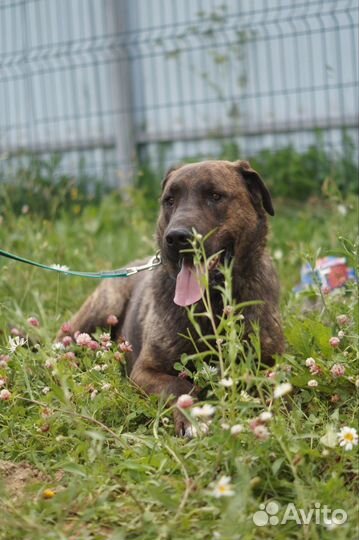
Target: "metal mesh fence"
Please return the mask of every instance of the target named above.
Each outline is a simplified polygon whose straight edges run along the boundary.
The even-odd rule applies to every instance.
[[[61,170],[69,174],[87,173],[115,184],[126,184],[130,179],[135,165],[140,161],[148,163],[154,168],[162,168],[183,159],[222,156],[227,145],[237,148],[242,158],[254,155],[263,148],[273,150],[289,144],[300,150],[320,140],[331,152],[341,152],[344,140],[358,142],[358,4],[356,0],[240,0],[98,0],[0,0],[0,167],[6,173],[29,155],[49,156],[53,152],[62,153]]]

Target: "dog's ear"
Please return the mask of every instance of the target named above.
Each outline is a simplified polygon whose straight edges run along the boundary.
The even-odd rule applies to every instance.
[[[178,166],[173,166],[169,168],[165,174],[164,178],[162,181],[161,187],[162,191],[163,191],[168,180],[171,174],[171,173],[180,168],[180,165],[176,165]]]
[[[257,198],[260,196],[263,207],[269,215],[274,216],[275,213],[274,210],[270,193],[259,174],[253,169],[248,161],[241,161],[243,160],[235,162],[235,169],[241,174],[252,197]]]

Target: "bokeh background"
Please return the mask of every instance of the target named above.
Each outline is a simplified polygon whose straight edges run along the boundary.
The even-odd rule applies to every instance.
[[[207,158],[252,158],[266,173],[269,181],[279,194],[302,198],[318,189],[327,175],[335,169],[342,189],[350,189],[355,181],[358,135],[358,4],[355,0],[20,0],[0,0],[0,173],[7,182],[18,177],[19,168],[50,161],[52,179],[65,174],[89,186],[97,181],[106,186],[121,187],[139,181],[150,183],[160,176],[165,168],[179,161]],[[310,177],[302,186],[299,175]]]

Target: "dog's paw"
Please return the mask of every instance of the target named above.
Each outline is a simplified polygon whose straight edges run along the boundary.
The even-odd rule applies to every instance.
[[[186,438],[190,439],[205,435],[209,432],[209,428],[208,424],[201,422],[195,425],[190,422],[180,411],[174,411],[175,431],[177,436]]]

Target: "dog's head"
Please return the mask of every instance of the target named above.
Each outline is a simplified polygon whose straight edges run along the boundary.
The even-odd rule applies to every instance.
[[[270,195],[258,173],[251,168],[247,161],[230,162],[226,161],[206,161],[182,166],[168,170],[162,185],[161,209],[157,227],[157,239],[163,262],[171,276],[177,279],[178,293],[177,297],[179,305],[189,305],[200,292],[196,288],[192,270],[193,266],[192,257],[182,252],[190,248],[194,229],[204,237],[213,231],[205,245],[207,257],[221,251],[221,258],[228,256],[245,257],[247,250],[264,244],[266,232],[266,220],[265,211],[274,216],[274,212]]]

